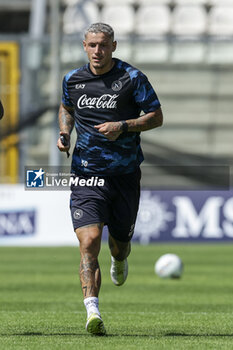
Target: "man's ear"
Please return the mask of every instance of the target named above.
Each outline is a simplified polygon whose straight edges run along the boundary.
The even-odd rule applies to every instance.
[[[114,41],[113,44],[113,48],[112,52],[114,52],[116,50],[117,46],[117,41]]]
[[[86,42],[87,41],[83,40],[83,45],[85,52],[86,50],[86,45],[87,47],[86,43]]]

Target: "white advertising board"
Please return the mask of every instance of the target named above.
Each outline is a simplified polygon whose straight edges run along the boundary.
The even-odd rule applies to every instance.
[[[69,207],[70,199],[70,191],[25,191],[24,185],[0,185],[0,246],[63,246],[78,245],[78,241],[74,232],[71,220]]]

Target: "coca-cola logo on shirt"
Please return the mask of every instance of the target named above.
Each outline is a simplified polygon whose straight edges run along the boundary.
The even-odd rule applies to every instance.
[[[116,109],[117,107],[117,97],[120,96],[116,94],[112,95],[108,94],[103,94],[102,96],[98,97],[88,97],[87,94],[83,94],[78,100],[77,103],[77,107],[80,109],[88,108],[91,109],[95,108],[100,109]]]

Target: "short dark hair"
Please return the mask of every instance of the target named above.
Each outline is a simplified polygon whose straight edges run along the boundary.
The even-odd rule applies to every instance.
[[[91,24],[85,31],[85,37],[86,37],[88,33],[103,33],[108,34],[110,38],[114,41],[114,32],[113,28],[109,25],[104,23],[99,22],[97,23]]]

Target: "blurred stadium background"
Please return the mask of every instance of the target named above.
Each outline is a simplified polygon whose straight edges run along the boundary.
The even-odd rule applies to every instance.
[[[113,26],[118,44],[116,56],[131,63],[146,73],[159,96],[164,114],[164,127],[143,133],[142,140],[145,158],[142,183],[144,191],[142,209],[139,216],[139,225],[135,237],[146,244],[151,238],[168,240],[181,239],[233,239],[233,214],[231,169],[233,157],[233,97],[233,0],[74,0],[0,0],[0,97],[5,109],[5,115],[0,124],[0,244],[11,244],[13,234],[19,244],[25,244],[25,236],[41,231],[46,236],[46,228],[42,229],[40,224],[47,216],[49,208],[54,207],[54,215],[49,215],[52,229],[57,217],[64,218],[67,211],[67,218],[60,222],[61,237],[68,226],[72,233],[68,209],[68,193],[24,192],[25,165],[37,169],[44,166],[69,166],[70,161],[56,149],[56,143],[58,135],[57,112],[61,94],[61,82],[65,73],[85,63],[86,57],[82,47],[83,30],[91,23],[101,21],[109,23]],[[64,205],[58,210],[54,202]],[[170,191],[154,192],[161,189]],[[34,214],[31,208],[36,208]]]

